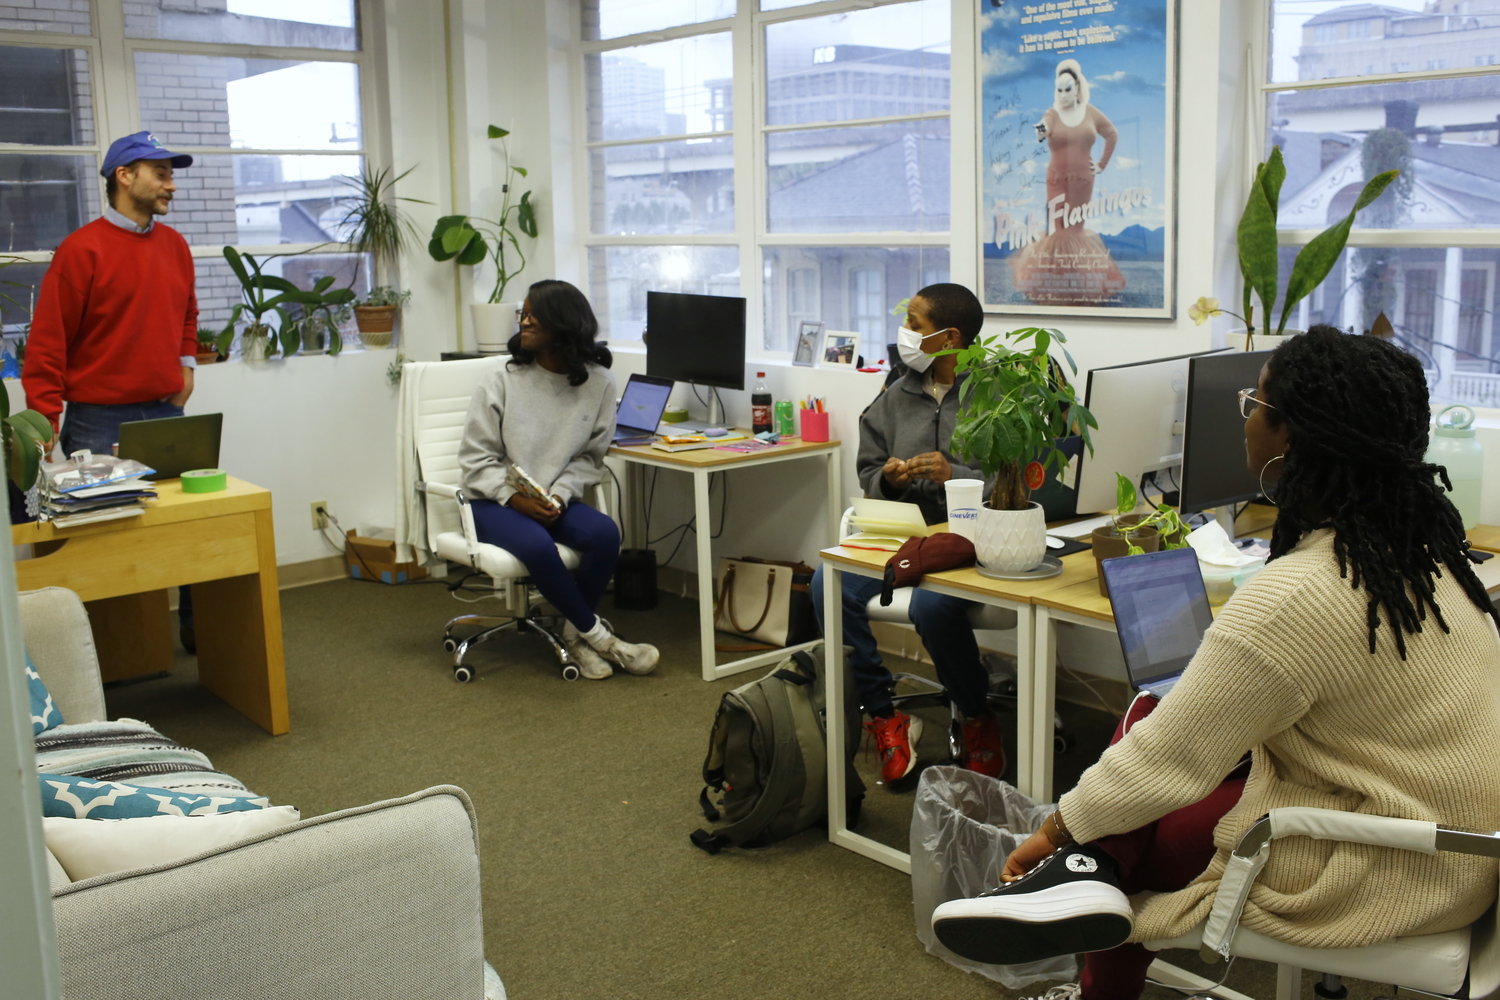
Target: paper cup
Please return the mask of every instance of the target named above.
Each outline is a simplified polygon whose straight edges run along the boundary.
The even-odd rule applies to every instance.
[[[950,479],[945,484],[949,528],[950,532],[959,534],[973,541],[976,535],[980,507],[982,502],[983,481],[975,479]]]

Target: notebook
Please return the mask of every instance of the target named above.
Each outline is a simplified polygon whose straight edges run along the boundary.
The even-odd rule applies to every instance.
[[[846,547],[896,551],[912,536],[927,537],[933,529],[926,524],[919,506],[913,503],[862,497],[850,497],[852,510],[847,519],[849,528],[856,532],[845,537],[840,544]]]
[[[120,424],[118,434],[118,458],[134,459],[156,470],[152,478],[156,480],[178,478],[187,470],[217,468],[219,461],[223,414],[217,413],[127,422]]]
[[[1191,547],[1103,560],[1100,565],[1110,592],[1116,626],[1131,686],[1160,698],[1170,691],[1195,654],[1213,618],[1195,552]]]
[[[649,444],[655,435],[672,390],[675,384],[673,380],[645,375],[631,374],[617,407],[617,426],[613,440],[614,445],[625,446]]]

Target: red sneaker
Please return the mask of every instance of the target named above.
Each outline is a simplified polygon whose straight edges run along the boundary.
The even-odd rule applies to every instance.
[[[898,712],[892,717],[876,717],[865,723],[864,728],[874,736],[878,755],[881,761],[881,771],[883,780],[888,783],[898,780],[910,773],[916,762],[916,747],[923,726],[920,720]]]
[[[966,720],[963,725],[964,741],[964,754],[963,767],[974,772],[997,778],[1001,778],[1008,764],[998,721],[995,717],[986,715]]]

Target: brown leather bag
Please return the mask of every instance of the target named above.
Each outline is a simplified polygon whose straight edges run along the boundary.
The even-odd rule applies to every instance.
[[[755,640],[751,643],[719,643],[715,649],[728,652],[765,650],[794,645],[817,638],[818,630],[810,593],[813,568],[803,563],[745,557],[741,559],[720,558],[716,576],[715,629]]]

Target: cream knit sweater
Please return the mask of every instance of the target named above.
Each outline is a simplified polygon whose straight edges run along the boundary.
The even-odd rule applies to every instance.
[[[1407,637],[1408,660],[1400,660],[1383,611],[1376,655],[1368,653],[1365,594],[1340,577],[1330,529],[1309,534],[1294,551],[1269,564],[1226,603],[1184,676],[1163,703],[1089,769],[1059,803],[1069,831],[1081,842],[1133,830],[1205,797],[1249,750],[1254,762],[1241,800],[1215,828],[1216,858],[1185,890],[1150,897],[1138,911],[1132,941],[1178,937],[1206,918],[1229,852],[1253,823],[1273,807],[1311,806],[1430,821],[1480,830],[1500,830],[1500,641],[1492,624],[1447,575],[1438,580],[1437,600],[1451,631],[1445,634],[1430,617],[1423,632]],[[1285,942],[1318,949],[1363,946],[1397,936],[1437,932],[1471,923],[1497,898],[1497,861],[1454,854],[1434,855],[1293,837],[1277,841],[1243,911],[1242,926]]]

